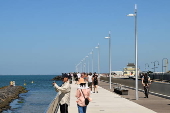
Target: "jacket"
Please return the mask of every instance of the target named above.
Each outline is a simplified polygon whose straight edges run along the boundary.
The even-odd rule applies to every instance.
[[[77,101],[76,101],[79,106],[87,106],[85,104],[85,98],[88,98],[89,100],[90,101],[91,101],[90,94],[90,89],[88,88],[78,88],[76,92]],[[85,95],[83,96],[82,92],[85,93],[83,94]],[[83,97],[86,96],[85,97],[84,99]],[[82,91],[81,91],[81,90],[82,90]]]
[[[58,91],[59,94],[59,102],[61,105],[66,104],[70,105],[70,93],[71,89],[69,81],[68,81],[63,84],[62,85],[60,88],[56,83],[54,86],[54,87],[57,93]]]

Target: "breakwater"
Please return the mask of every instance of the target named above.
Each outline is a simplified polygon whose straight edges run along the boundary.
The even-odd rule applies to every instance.
[[[6,109],[8,109],[11,107],[9,105],[12,101],[13,100],[18,98],[20,93],[26,93],[27,91],[24,87],[20,86],[4,86],[6,87],[1,87],[0,90],[0,112],[1,112]]]
[[[62,76],[57,76],[52,79],[53,80],[57,80],[55,81],[60,80],[61,81],[62,80]]]

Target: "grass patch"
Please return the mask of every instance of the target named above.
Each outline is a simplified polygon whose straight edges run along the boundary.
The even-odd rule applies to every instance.
[[[18,101],[18,103],[25,103],[22,101]]]

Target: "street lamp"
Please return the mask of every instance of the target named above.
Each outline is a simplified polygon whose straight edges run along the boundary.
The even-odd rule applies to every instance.
[[[84,73],[86,71],[85,67],[86,69],[85,64],[85,58],[83,58],[83,71]]]
[[[87,71],[88,69],[87,73],[89,73],[89,58],[88,61],[88,66]],[[89,56],[86,56],[87,59]]]
[[[98,75],[100,79],[100,51],[99,42],[97,47],[94,47],[98,49]]]
[[[91,53],[90,51],[90,54],[92,54],[92,76],[93,74],[93,48]]]
[[[77,72],[77,65],[75,63],[75,72]]]
[[[138,46],[137,41],[138,43],[137,39],[138,41],[137,34],[137,4],[135,4],[135,9],[134,14],[129,14],[126,16],[131,16],[135,18],[135,59],[136,73],[136,100],[138,100],[138,47],[137,49]]]
[[[81,72],[81,61],[79,64],[79,68],[78,72]]]
[[[159,66],[159,62],[157,61],[153,61],[155,62],[150,62],[154,64],[154,68],[151,69],[154,69],[154,73],[155,72],[155,68],[159,68],[157,67],[155,67],[155,63],[157,62]]]
[[[147,65],[149,69],[149,64],[147,62],[145,65],[145,72],[146,70],[146,65]],[[148,69],[148,71],[149,71],[149,70]]]
[[[81,72],[83,72],[83,60],[81,60],[81,65],[82,67]]]
[[[109,39],[109,71],[110,83],[110,90],[111,88],[111,35],[109,30],[109,37],[104,37],[107,39]]]
[[[86,58],[87,57],[83,58],[84,63],[83,64],[83,72],[86,72]]]
[[[166,60],[166,64],[168,64],[168,59],[167,58],[163,58],[162,61],[162,81],[163,79],[163,74],[164,76],[163,67],[168,67],[166,66],[168,65],[164,66],[163,65],[163,61]],[[166,68],[165,69],[165,73],[167,71]]]
[[[79,72],[79,66],[81,64],[81,62],[76,65],[76,72]],[[81,68],[81,67],[80,67]],[[80,69],[81,70],[81,69]]]
[[[168,67],[166,66],[168,65],[164,66],[163,65],[163,61],[166,60],[166,64],[168,64],[168,59],[167,58],[163,58],[162,61],[162,74],[163,72],[163,67]],[[167,71],[166,68],[165,69],[165,73]]]

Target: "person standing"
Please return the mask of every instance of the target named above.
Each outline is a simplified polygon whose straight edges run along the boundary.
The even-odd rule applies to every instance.
[[[78,113],[86,113],[87,105],[85,105],[85,98],[88,98],[89,101],[91,101],[90,95],[90,91],[89,87],[86,87],[86,81],[85,83],[84,78],[80,78],[78,84],[80,85],[77,90],[76,93],[77,100],[76,103],[77,101]]]
[[[74,76],[75,84],[77,84],[78,78],[77,73],[74,73],[73,76]]]
[[[70,84],[68,79],[68,75],[67,74],[63,74],[62,79],[63,79],[63,83],[60,88],[54,81],[53,85],[56,91],[59,92],[59,101],[60,109],[60,113],[68,113],[68,106],[70,103],[70,93],[71,89]]]
[[[93,79],[94,92],[92,93],[95,93],[95,90],[97,94],[98,92],[98,76],[94,74],[92,79]]]
[[[77,73],[78,81],[80,79],[81,75],[79,72]]]
[[[68,73],[68,78],[71,85],[72,83],[72,78],[71,73]]]
[[[91,90],[91,94],[92,92],[92,73],[89,73],[88,76],[88,86]]]

